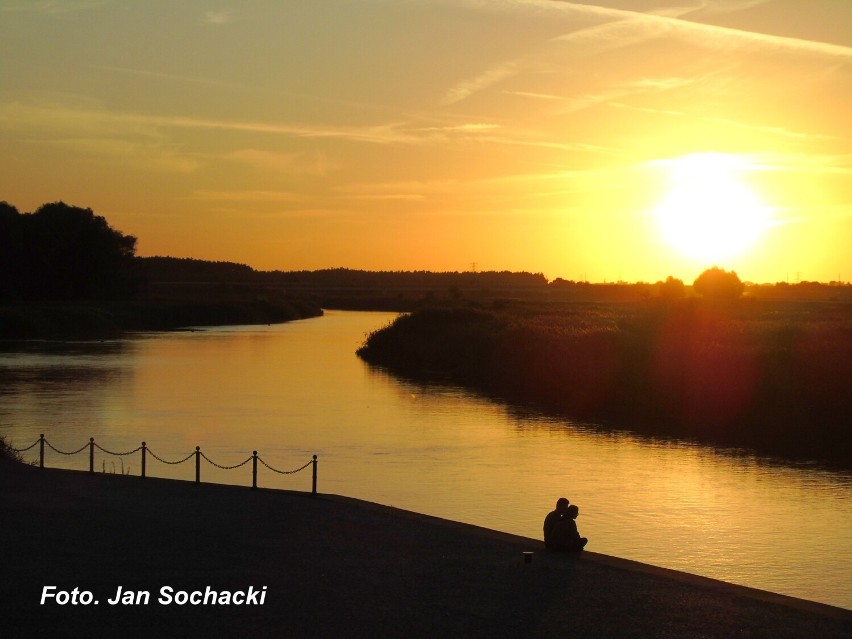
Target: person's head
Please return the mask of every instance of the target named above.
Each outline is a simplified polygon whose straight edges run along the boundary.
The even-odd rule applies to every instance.
[[[569,501],[566,497],[561,497],[557,500],[556,505],[556,509],[559,510],[564,510],[568,508],[569,506]]]
[[[576,519],[579,513],[579,508],[575,505],[571,505],[567,507],[567,515],[573,519]]]

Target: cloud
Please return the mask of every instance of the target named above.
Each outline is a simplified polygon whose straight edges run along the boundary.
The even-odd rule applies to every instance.
[[[752,47],[769,52],[784,52],[804,54],[845,62],[852,60],[852,47],[817,41],[713,25],[685,19],[687,15],[709,15],[733,11],[762,4],[761,0],[751,0],[728,2],[704,2],[693,11],[690,7],[674,7],[656,11],[644,12],[568,2],[543,2],[539,0],[505,0],[489,4],[487,10],[528,8],[538,11],[548,11],[566,18],[566,24],[575,25],[574,19],[580,17],[601,21],[596,24],[567,32],[539,45],[524,55],[498,62],[472,77],[459,82],[448,90],[441,102],[444,106],[455,104],[510,78],[526,72],[556,71],[565,63],[566,55],[572,56],[581,55],[586,57],[615,49],[620,49],[665,37],[675,37],[699,46],[725,50],[738,47]],[[485,4],[471,0],[465,4],[484,10]],[[546,94],[526,93],[531,97],[536,95],[546,99]]]
[[[200,162],[196,159],[167,148],[119,138],[66,138],[53,140],[31,140],[31,143],[71,150],[86,157],[98,160],[105,160],[111,163],[119,161],[124,168],[131,166],[137,170],[191,173],[198,169]]]
[[[342,196],[347,199],[358,200],[387,201],[417,201],[426,199],[426,196],[422,194],[410,193],[395,193],[391,194],[376,194],[350,195]]]
[[[480,91],[516,74],[523,68],[523,64],[517,62],[510,62],[502,63],[490,68],[478,76],[461,82],[449,90],[440,103],[444,106],[448,106],[464,100],[471,95]]]
[[[238,121],[176,116],[161,116],[126,113],[119,113],[112,117],[129,122],[136,122],[165,127],[213,129],[283,135],[306,138],[332,138],[380,144],[411,142],[417,141],[415,137],[404,132],[400,123],[392,123],[359,127],[355,126],[313,125],[259,121]]]
[[[512,91],[506,90],[502,92],[508,95],[512,95],[539,100],[548,100],[557,101],[566,99],[562,96],[560,96],[549,94],[521,91]]]
[[[60,148],[76,152],[90,159],[101,159],[141,168],[186,173],[194,171],[200,164],[197,158],[178,152],[156,128],[143,122],[124,122],[111,117],[96,101],[67,95],[56,95],[26,103],[14,100],[0,103],[0,131],[26,143]]]
[[[162,128],[210,129],[309,138],[330,138],[379,144],[422,142],[422,137],[405,131],[404,124],[396,122],[369,126],[354,126],[314,125],[279,122],[226,120],[180,116],[146,114],[106,110],[98,101],[65,94],[24,102],[16,100],[0,102],[0,129],[20,134],[30,133],[39,136],[47,135],[77,138],[82,130],[94,137],[104,137],[110,134],[141,136],[162,139]]]
[[[601,180],[605,182],[620,172],[621,168],[601,170],[593,169],[571,170],[561,168],[550,171],[510,173],[467,179],[404,180],[389,182],[352,183],[338,186],[335,190],[347,199],[368,200],[436,200],[449,196],[455,203],[459,198],[474,199],[489,198],[497,193],[506,192],[516,194],[519,183],[525,187],[525,196],[561,193],[571,193],[599,189]]]
[[[560,112],[567,113],[579,111],[600,104],[608,104],[626,97],[651,93],[657,93],[685,87],[700,82],[702,78],[692,78],[674,77],[658,78],[648,77],[620,84],[606,91],[594,94],[587,94],[579,97],[563,99],[564,107]]]
[[[668,15],[597,7],[566,2],[561,4],[581,12],[610,17],[614,19],[628,21],[634,25],[647,28],[651,37],[663,31],[675,33],[689,37],[697,37],[702,39],[697,44],[711,45],[726,42],[732,44],[756,44],[771,48],[811,53],[825,56],[852,59],[852,47],[792,37],[780,36],[758,32],[707,24]],[[760,1],[751,0],[746,2],[706,3],[701,7],[709,13],[729,12],[762,4]]]
[[[202,190],[196,190],[189,199],[217,202],[291,202],[305,200],[304,196],[286,191],[252,190],[222,191]]]
[[[208,24],[219,25],[230,23],[232,19],[233,11],[231,10],[219,10],[215,11],[209,11],[204,14],[204,22]]]
[[[777,127],[740,121],[729,118],[711,117],[702,117],[698,120],[712,123],[716,123],[749,131],[802,141],[820,142],[831,141],[844,141],[841,137],[803,131],[796,131],[781,127]],[[615,108],[651,114],[678,117],[687,117],[686,112],[669,109],[665,109],[635,106],[616,101],[608,101],[607,106]]]
[[[811,173],[846,176],[852,175],[852,154],[781,154],[762,154],[755,156],[759,159],[762,169],[772,171],[786,171],[798,173]]]
[[[234,161],[271,172],[293,175],[302,175],[323,177],[338,169],[338,165],[330,160],[325,153],[318,152],[312,153],[295,152],[289,153],[281,153],[247,148],[243,148],[227,154],[224,159]]]
[[[436,127],[423,127],[415,129],[418,131],[431,132],[431,131],[450,132],[473,132],[486,131],[500,128],[501,125],[485,123],[465,123],[467,124],[455,125],[451,125]]]

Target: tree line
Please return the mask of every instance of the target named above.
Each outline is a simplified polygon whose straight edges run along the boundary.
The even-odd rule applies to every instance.
[[[290,271],[257,271],[247,265],[231,262],[169,257],[139,257],[135,255],[137,238],[112,228],[104,217],[95,214],[92,210],[57,202],[44,204],[32,213],[24,213],[3,200],[0,210],[0,301],[131,299],[150,282],[245,284],[332,295],[339,291],[421,294],[427,297],[437,291],[447,291],[458,296],[468,291],[501,296],[515,294],[536,296],[540,293],[580,300],[624,301],[654,298],[676,300],[694,294],[714,301],[729,301],[739,299],[746,287],[734,271],[729,272],[715,266],[704,271],[689,287],[681,280],[671,276],[654,284],[641,283],[593,284],[557,278],[551,282],[541,273],[502,271],[433,272],[429,271],[372,271],[343,268]],[[788,297],[801,293],[814,293],[800,285],[779,287],[774,292],[760,286],[760,297],[783,293]]]
[[[3,200],[0,208],[0,300],[65,300],[120,299],[132,296],[137,284],[133,271],[137,238],[113,229],[102,216],[95,215],[91,209],[67,205],[63,202],[46,203],[31,213],[20,213],[16,207]]]

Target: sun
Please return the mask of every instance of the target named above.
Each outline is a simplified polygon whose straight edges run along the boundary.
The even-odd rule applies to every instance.
[[[663,238],[677,251],[689,257],[707,262],[714,262],[740,254],[757,240],[767,228],[771,217],[771,210],[743,180],[744,173],[756,168],[740,156],[718,153],[697,153],[654,163],[666,170],[669,183],[668,190],[654,211]]]

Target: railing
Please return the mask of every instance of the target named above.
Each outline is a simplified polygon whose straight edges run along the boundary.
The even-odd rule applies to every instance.
[[[317,495],[317,468],[318,464],[317,455],[313,455],[312,459],[302,466],[294,470],[284,471],[276,469],[262,459],[255,450],[250,457],[239,463],[231,466],[220,465],[208,458],[201,450],[199,446],[185,457],[176,461],[169,461],[160,457],[150,450],[144,441],[136,449],[126,452],[116,452],[105,449],[95,442],[94,438],[90,438],[89,442],[79,449],[68,452],[57,449],[45,438],[44,434],[40,434],[39,439],[29,446],[21,449],[10,447],[13,451],[23,453],[39,445],[39,467],[44,469],[45,445],[55,452],[63,455],[70,456],[80,453],[89,447],[89,472],[94,474],[94,452],[96,448],[107,454],[121,457],[128,456],[141,451],[141,478],[146,478],[146,463],[148,454],[156,460],[169,465],[176,465],[186,462],[195,456],[195,483],[201,483],[200,463],[202,458],[212,465],[223,470],[234,470],[252,462],[252,489],[257,489],[257,482],[258,462],[271,471],[278,474],[289,475],[297,473],[305,469],[309,466],[313,466],[312,473],[312,494]]]

